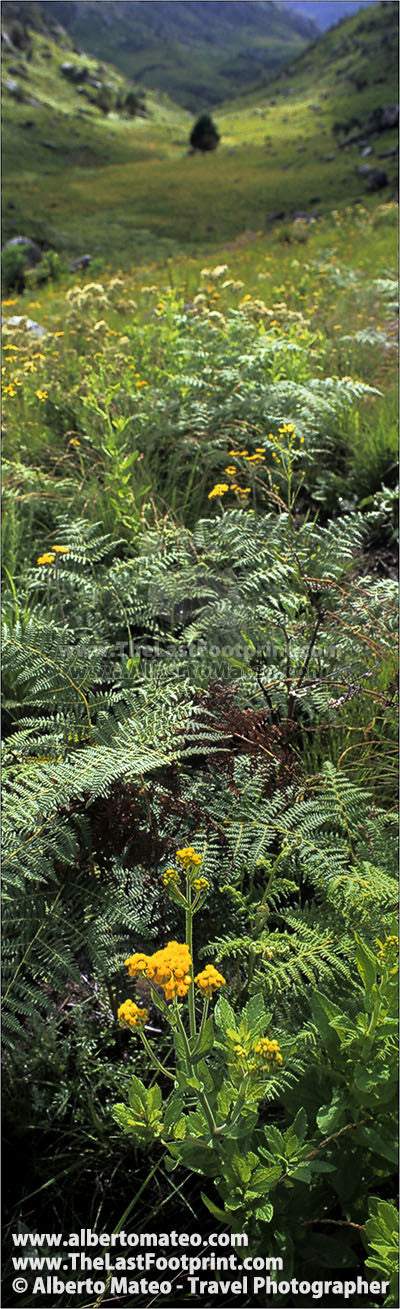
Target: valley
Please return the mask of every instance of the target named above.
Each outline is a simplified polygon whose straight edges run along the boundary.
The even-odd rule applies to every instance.
[[[397,1309],[397,919],[398,652],[397,648],[398,384],[397,3],[366,4],[322,32],[320,7],[273,4],[52,3],[3,5],[2,495],[3,633],[3,1148],[7,1171],[3,1260],[4,1304],[30,1309],[33,1294],[51,1294],[53,1309],[87,1309],[87,1299],[128,1309],[196,1309],[207,1294],[243,1309],[298,1305],[298,1286],[324,1309],[335,1309],[343,1286],[351,1309],[377,1309]],[[63,1240],[75,1282],[52,1252]]]

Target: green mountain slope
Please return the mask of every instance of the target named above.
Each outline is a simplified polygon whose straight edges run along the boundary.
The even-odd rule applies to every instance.
[[[317,30],[310,19],[287,10],[269,0],[235,0],[231,3],[196,0],[138,0],[87,0],[86,4],[71,0],[44,0],[40,8],[65,25],[75,41],[99,59],[111,61],[126,76],[135,78],[148,87],[166,92],[176,101],[194,112],[227,98],[256,79],[263,83],[284,62],[301,51]],[[18,7],[22,13],[32,6],[23,2]]]
[[[146,91],[146,114],[131,119],[114,107],[108,114],[86,99],[84,87],[69,82],[59,69],[65,59],[87,67],[89,77],[113,86],[114,99],[127,91],[128,83],[114,69],[66,49],[63,35],[58,42],[38,30],[30,32],[31,49],[25,52],[6,43],[4,65],[3,131],[4,139],[4,240],[22,232],[70,257],[88,252],[118,267],[180,249],[216,248],[239,237],[246,230],[263,231],[277,212],[289,221],[297,211],[322,212],[355,201],[369,202],[367,168],[383,169],[388,177],[380,199],[392,198],[395,186],[397,133],[394,127],[364,136],[363,130],[373,112],[397,99],[396,29],[397,6],[385,3],[357,14],[316,41],[270,84],[268,94],[259,92],[221,106],[215,118],[222,138],[218,150],[208,156],[188,155],[191,115],[164,97]]]

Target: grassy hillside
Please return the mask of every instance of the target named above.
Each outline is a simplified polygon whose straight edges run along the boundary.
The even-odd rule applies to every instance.
[[[86,3],[64,0],[60,3],[46,0],[42,8],[57,17],[67,28],[77,42],[99,58],[110,60],[127,76],[139,79],[145,86],[167,92],[177,102],[194,112],[227,98],[256,79],[262,82],[287,60],[301,51],[316,30],[311,20],[270,3],[236,0],[229,4],[208,0],[206,5],[196,0],[167,0],[152,0],[151,4],[134,0],[90,1]]]
[[[254,94],[221,107],[216,119],[223,141],[211,156],[187,155],[191,117],[164,97],[146,94],[147,116],[130,119],[112,111],[107,117],[60,74],[60,65],[66,57],[59,44],[32,32],[32,58],[7,48],[4,57],[4,238],[22,232],[71,256],[87,251],[119,267],[157,250],[171,252],[178,247],[212,247],[235,239],[246,229],[264,231],[270,212],[321,211],[366,197],[366,180],[358,171],[363,163],[358,142],[343,149],[334,124],[355,120],[362,125],[374,108],[396,98],[396,6],[385,3],[358,14],[317,41],[270,85],[268,95]],[[397,133],[387,131],[372,141],[372,156],[367,160],[382,167],[381,157],[394,147]],[[392,195],[396,171],[395,158],[387,157],[384,164],[390,182],[385,197]],[[100,74],[117,89],[127,83],[112,68]],[[20,83],[21,99],[7,89],[11,79]],[[84,57],[92,76],[98,74],[98,63]]]

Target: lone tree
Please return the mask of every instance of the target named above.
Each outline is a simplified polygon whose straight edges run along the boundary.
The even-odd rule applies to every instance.
[[[206,113],[202,113],[199,117],[193,127],[190,137],[190,144],[193,150],[197,150],[203,152],[211,151],[216,149],[220,140],[220,136],[216,127],[210,115]]]

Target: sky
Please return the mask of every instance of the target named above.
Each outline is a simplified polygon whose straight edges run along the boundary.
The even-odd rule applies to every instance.
[[[343,18],[347,17],[361,8],[376,2],[373,0],[343,0],[336,2],[336,0],[284,0],[292,9],[297,10],[315,19],[319,26],[324,29]]]

